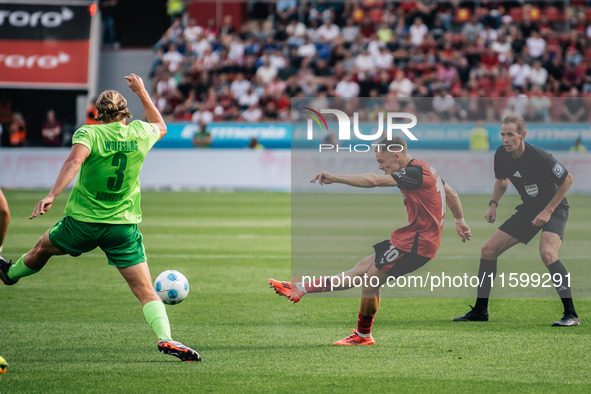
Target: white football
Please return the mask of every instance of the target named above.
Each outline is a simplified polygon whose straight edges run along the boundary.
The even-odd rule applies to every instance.
[[[187,296],[189,292],[189,283],[186,277],[181,273],[175,270],[168,270],[159,274],[154,283],[154,288],[156,292],[165,304],[172,305],[182,302]]]

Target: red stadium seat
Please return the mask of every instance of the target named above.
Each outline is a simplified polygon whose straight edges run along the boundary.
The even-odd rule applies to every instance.
[[[492,86],[491,79],[488,77],[480,77],[478,80],[478,87],[487,91],[489,91],[490,90]]]
[[[509,14],[514,22],[519,22],[523,21],[523,9],[520,7],[513,7],[512,9],[511,7]]]
[[[591,21],[591,7],[587,7],[585,10],[585,18],[587,21]]]
[[[559,9],[558,11],[557,7],[549,6],[551,7],[547,7],[544,12],[549,21],[551,22],[559,20],[560,16]]]
[[[370,20],[373,22],[378,23],[376,22],[381,22],[383,18],[383,10],[378,8],[374,8],[369,11]]]

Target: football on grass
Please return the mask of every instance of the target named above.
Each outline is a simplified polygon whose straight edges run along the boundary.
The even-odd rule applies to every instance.
[[[189,284],[187,278],[180,272],[173,270],[168,270],[159,274],[154,283],[154,289],[165,304],[172,305],[180,303],[185,299],[189,292]]]

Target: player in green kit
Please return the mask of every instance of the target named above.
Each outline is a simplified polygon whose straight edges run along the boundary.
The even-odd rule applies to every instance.
[[[30,219],[49,211],[54,200],[73,179],[80,172],[64,211],[65,216],[46,232],[29,252],[13,263],[0,258],[0,279],[7,285],[13,285],[21,278],[38,273],[52,256],[66,254],[77,256],[99,247],[104,251],[110,265],[116,266],[142,305],[146,319],[158,337],[158,349],[163,353],[173,355],[184,361],[201,361],[200,355],[194,350],[172,339],[169,322],[164,305],[153,289],[141,234],[137,227],[141,219],[139,174],[148,151],[166,134],[166,125],[161,115],[152,102],[141,78],[134,74],[125,77],[129,87],[141,100],[149,123],[137,120],[126,125],[125,119],[131,116],[125,99],[118,91],[108,90],[100,95],[96,103],[100,125],[86,125],[77,130],[73,137],[71,151],[60,171],[53,187],[47,196],[36,204]]]

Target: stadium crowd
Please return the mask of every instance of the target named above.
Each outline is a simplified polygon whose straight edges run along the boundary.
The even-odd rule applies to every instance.
[[[153,100],[167,121],[290,121],[290,97],[314,97],[319,108],[327,97],[396,97],[402,109],[417,109],[426,120],[481,120],[496,121],[506,112],[522,115],[527,121],[589,121],[586,98],[591,92],[591,9],[583,2],[572,1],[567,8],[563,2],[511,3],[491,0],[472,3],[403,0],[394,3],[377,0],[337,2],[309,1],[303,11],[295,0],[273,2],[258,20],[253,15],[236,31],[231,15],[224,17],[222,25],[217,27],[214,20],[200,21],[188,16],[186,25],[177,17],[154,47],[155,56],[151,71],[154,81]],[[379,108],[363,105],[362,116],[372,119]],[[510,99],[490,101],[493,105],[472,98],[505,97]],[[551,102],[550,97],[562,98]]]

